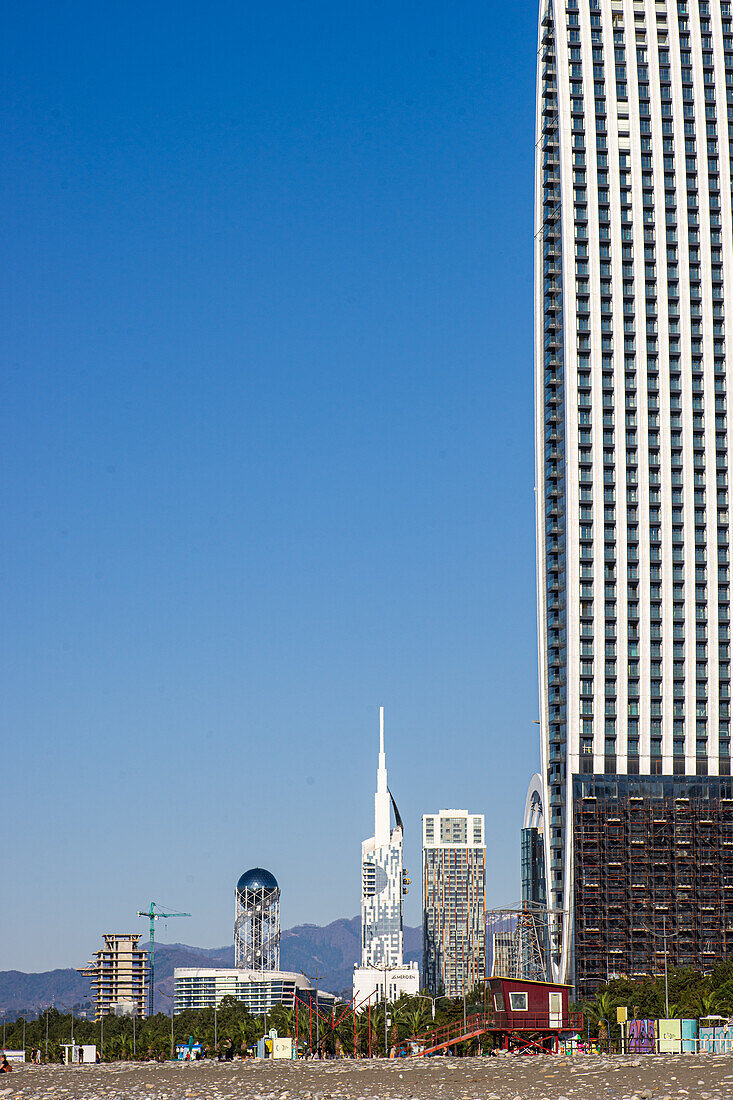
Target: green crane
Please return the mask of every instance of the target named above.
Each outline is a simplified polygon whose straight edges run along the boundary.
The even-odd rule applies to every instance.
[[[150,922],[150,947],[149,951],[150,963],[149,996],[149,1015],[154,1015],[154,929],[156,920],[170,917],[191,916],[191,913],[179,912],[161,912],[159,906],[156,912],[156,902],[151,902],[150,907],[148,911],[138,911],[137,916],[149,918]]]

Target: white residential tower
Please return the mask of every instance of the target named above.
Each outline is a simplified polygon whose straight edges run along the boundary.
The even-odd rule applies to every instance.
[[[660,973],[670,948],[669,963],[706,967],[733,949],[733,854],[726,838],[733,826],[730,768],[730,561],[728,368],[733,330],[733,241],[732,230],[733,32],[730,0],[541,0],[537,88],[535,261],[536,473],[539,647],[544,838],[553,976],[587,993],[612,974]]]

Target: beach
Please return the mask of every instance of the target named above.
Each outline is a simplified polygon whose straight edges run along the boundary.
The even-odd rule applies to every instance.
[[[514,1056],[394,1060],[278,1061],[239,1060],[229,1063],[210,1061],[186,1063],[115,1063],[93,1066],[20,1066],[0,1080],[0,1098],[26,1100],[201,1100],[435,1100],[685,1100],[725,1100],[733,1096],[733,1055],[614,1056]]]

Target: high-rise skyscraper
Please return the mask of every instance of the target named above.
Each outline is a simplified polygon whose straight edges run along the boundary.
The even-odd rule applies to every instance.
[[[730,574],[728,365],[733,328],[732,148],[733,116],[733,31],[730,0],[541,0],[538,58],[536,173],[536,469],[539,647],[545,851],[554,976],[587,990],[613,973],[657,973],[668,962],[703,964],[733,949],[733,789],[730,777]]]
[[[361,905],[362,951],[361,967],[355,966],[353,992],[357,1005],[372,993],[379,993],[384,999],[393,1000],[402,992],[417,993],[419,986],[419,969],[416,962],[404,967],[403,958],[403,895],[407,889],[407,877],[403,867],[403,827],[397,806],[389,791],[384,743],[384,707],[379,707],[380,735],[376,792],[374,798],[374,835],[362,842],[362,896]],[[394,810],[395,826],[391,828],[391,810]]]
[[[423,815],[423,970],[425,986],[430,994],[457,997],[467,994],[486,976],[486,932],[484,816],[448,808],[435,815]]]

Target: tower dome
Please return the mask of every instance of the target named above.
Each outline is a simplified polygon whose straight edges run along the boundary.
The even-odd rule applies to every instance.
[[[237,891],[240,892],[247,890],[258,893],[263,890],[266,896],[280,890],[277,881],[272,873],[265,869],[259,867],[255,867],[244,872],[240,877],[237,884]]]

